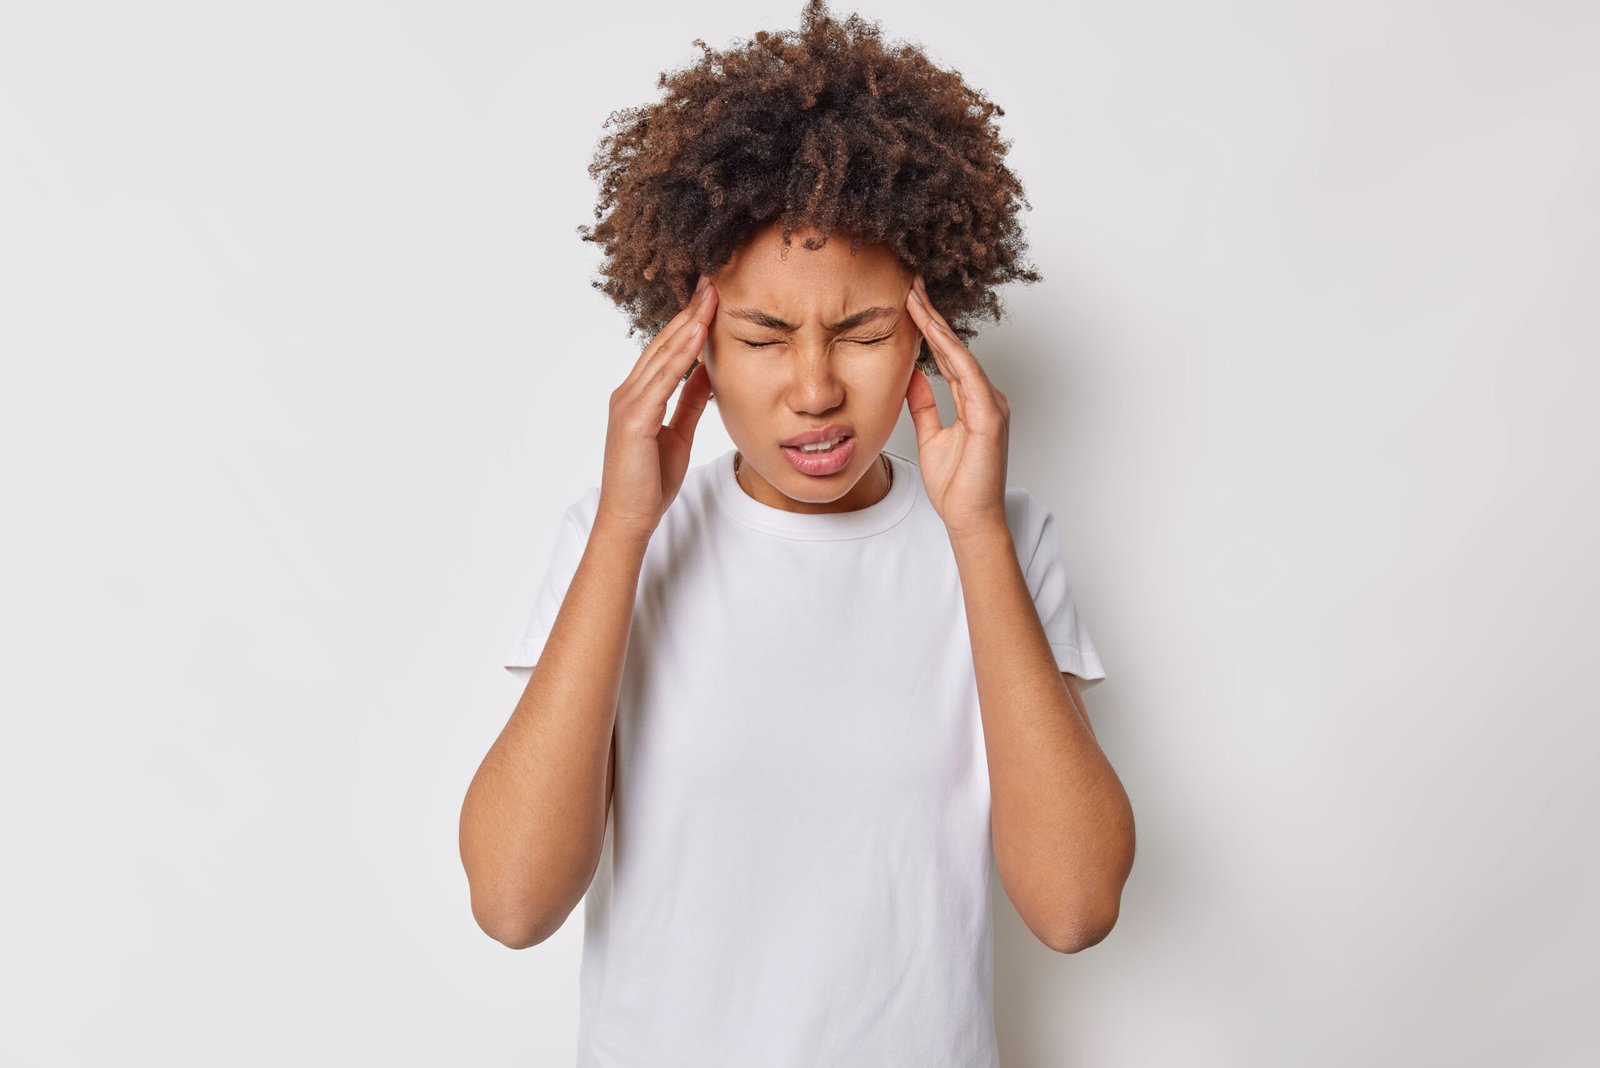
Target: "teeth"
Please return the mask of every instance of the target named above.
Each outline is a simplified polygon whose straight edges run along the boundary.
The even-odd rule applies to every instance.
[[[831,450],[836,445],[845,437],[842,435],[829,441],[818,443],[798,446],[802,451],[811,452],[818,452]]]

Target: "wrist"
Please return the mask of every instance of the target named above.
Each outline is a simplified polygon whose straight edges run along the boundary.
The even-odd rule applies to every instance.
[[[1002,517],[960,528],[947,527],[947,534],[953,549],[958,558],[964,555],[986,555],[998,552],[1014,552],[1015,548],[1010,530]]]
[[[642,554],[654,533],[654,529],[635,521],[616,517],[602,511],[597,515],[591,533],[591,540],[599,540],[631,548]]]

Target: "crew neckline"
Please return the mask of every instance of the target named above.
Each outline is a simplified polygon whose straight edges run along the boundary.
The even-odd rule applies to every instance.
[[[920,471],[909,459],[885,449],[894,473],[891,485],[884,498],[861,509],[835,513],[803,513],[774,508],[751,497],[737,481],[733,467],[737,447],[729,449],[715,461],[713,482],[719,502],[741,523],[763,532],[799,540],[841,540],[871,536],[888,530],[905,518],[914,502]]]

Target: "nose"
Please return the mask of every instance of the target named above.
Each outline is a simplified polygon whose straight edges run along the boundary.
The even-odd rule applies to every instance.
[[[844,385],[835,371],[831,354],[826,348],[802,349],[798,347],[790,390],[789,403],[792,410],[821,413],[838,407],[844,399]]]

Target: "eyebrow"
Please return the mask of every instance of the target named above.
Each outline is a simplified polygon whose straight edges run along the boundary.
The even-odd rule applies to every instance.
[[[785,332],[794,332],[798,327],[770,313],[754,308],[734,308],[726,310],[721,314],[750,322],[758,326]],[[849,330],[868,322],[888,317],[898,318],[898,310],[883,306],[874,306],[856,312],[834,323],[826,324],[825,329],[831,332]]]

